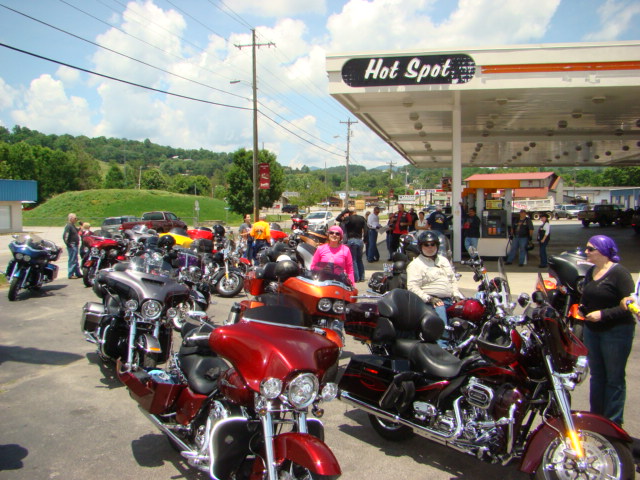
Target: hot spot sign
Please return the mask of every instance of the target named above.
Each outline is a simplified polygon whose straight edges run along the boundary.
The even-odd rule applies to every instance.
[[[376,86],[387,86],[431,84],[453,84],[466,83],[472,79],[475,73],[475,62],[470,56],[463,54],[452,54],[450,55],[431,55],[402,57],[356,58],[348,60],[342,68],[342,77],[344,82],[351,87]]]

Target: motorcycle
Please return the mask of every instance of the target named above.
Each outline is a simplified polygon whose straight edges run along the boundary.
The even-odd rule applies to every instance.
[[[460,359],[444,351],[436,342],[445,328],[441,319],[426,311],[424,303],[415,295],[405,290],[394,290],[380,301],[381,318],[373,335],[393,343],[393,355],[356,355],[352,357],[339,384],[341,400],[367,413],[375,431],[384,438],[397,441],[409,438],[415,433],[425,438],[484,460],[505,465],[516,459],[520,459],[520,470],[539,479],[562,478],[634,478],[635,465],[629,447],[633,440],[620,426],[599,415],[570,409],[570,392],[587,377],[586,347],[573,334],[560,313],[551,306],[542,278],[538,275],[540,289],[531,296],[522,293],[517,302],[526,309],[522,315],[511,315],[485,324],[476,344],[479,355]],[[404,333],[420,332],[421,339],[406,339]]]
[[[308,230],[308,221],[303,218],[302,214],[294,214],[291,216],[292,224],[291,228],[293,233],[298,232],[303,233]]]
[[[550,256],[548,260],[548,272],[551,279],[545,281],[546,287],[550,292],[551,303],[565,318],[578,338],[582,339],[584,326],[584,317],[580,311],[579,306],[582,293],[582,284],[587,271],[594,265],[586,260],[586,256],[580,249],[572,252],[566,251],[558,255]]]
[[[183,343],[166,368],[134,371],[118,371],[119,377],[150,421],[163,433],[193,468],[207,473],[214,480],[248,479],[253,480],[337,479],[342,474],[338,461],[323,440],[324,432],[322,422],[308,416],[309,411],[318,418],[324,414],[320,404],[334,399],[337,393],[337,386],[333,381],[337,371],[338,347],[310,324],[303,312],[294,308],[282,306],[263,306],[245,311],[237,322],[215,327],[205,323],[200,327],[187,326],[183,331]]]
[[[301,272],[299,267],[293,260],[283,260],[275,262],[270,262],[263,266],[250,270],[245,279],[245,291],[255,298],[240,302],[237,307],[241,311],[260,305],[280,304],[284,302],[297,307],[312,319],[313,326],[326,330],[328,336],[336,342],[341,348],[344,344],[343,330],[346,308],[349,303],[354,302],[358,292],[342,269],[336,265],[319,262],[313,271],[308,270]]]
[[[38,235],[32,234],[13,235],[14,240],[10,242],[8,246],[13,256],[6,268],[5,275],[9,283],[8,297],[9,301],[15,301],[21,289],[37,290],[41,288],[43,284],[49,283],[57,278],[58,266],[52,263],[59,259],[62,249],[56,246],[53,242],[41,239]]]
[[[244,276],[243,272],[240,268],[233,266],[229,247],[225,247],[221,250],[219,250],[212,254],[205,254],[203,258],[204,262],[204,272],[203,279],[217,295],[227,298],[236,296],[241,292],[244,286]]]
[[[81,263],[83,278],[83,282],[86,287],[91,287],[98,271],[103,268],[107,268],[112,266],[119,262],[126,260],[125,254],[127,247],[123,239],[119,235],[114,238],[109,238],[92,235],[87,235],[82,238],[82,250],[83,254]]]
[[[171,277],[172,267],[165,259],[162,253],[157,251],[148,251],[143,254],[132,258],[129,262],[117,263],[114,268],[101,270],[97,273],[93,287],[94,292],[103,302],[88,302],[82,307],[81,328],[87,341],[97,345],[97,353],[104,361],[124,359],[126,369],[134,370],[140,367],[152,367],[167,360],[171,352],[172,332],[172,324],[179,315],[189,315],[191,311],[184,308],[190,301],[190,289]]]

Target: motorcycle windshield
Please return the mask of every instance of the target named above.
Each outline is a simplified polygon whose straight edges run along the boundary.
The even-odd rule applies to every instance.
[[[270,378],[278,378],[285,383],[292,378],[294,374],[301,371],[314,373],[322,378],[325,372],[337,362],[339,355],[339,348],[335,343],[311,329],[251,319],[250,309],[241,322],[231,325],[218,327],[212,332],[209,340],[212,350],[222,357],[230,361],[252,390],[259,392],[261,381]],[[275,313],[280,317],[287,316],[275,308]],[[268,310],[275,307],[259,307]]]
[[[504,263],[501,256],[498,260],[498,276],[493,279],[494,287],[495,285],[496,292],[500,294],[503,305],[507,305],[511,304],[511,293],[508,279]]]
[[[148,228],[146,225],[142,224],[137,224],[139,225],[135,225],[131,230],[133,233],[138,234],[143,234],[147,232]]]
[[[13,242],[18,245],[26,245],[32,248],[36,248],[40,247],[44,245],[44,240],[36,234],[20,233],[22,234],[15,235]]]
[[[342,267],[333,263],[325,262],[318,262],[310,272],[311,279],[321,282],[325,282],[334,281],[350,286],[352,285],[348,275]]]
[[[128,270],[139,272],[152,275],[165,276],[171,276],[173,272],[173,269],[169,263],[164,260],[164,256],[158,252],[147,252],[142,255],[132,258],[128,266]]]

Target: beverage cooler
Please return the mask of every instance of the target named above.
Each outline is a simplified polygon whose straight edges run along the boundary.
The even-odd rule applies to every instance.
[[[495,257],[504,256],[506,251],[508,240],[508,218],[501,199],[487,199],[485,202],[485,208],[482,213],[481,220],[481,237],[478,244],[479,254],[484,257]]]

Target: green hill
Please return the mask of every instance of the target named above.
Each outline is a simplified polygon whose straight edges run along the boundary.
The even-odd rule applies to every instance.
[[[241,216],[226,210],[224,201],[201,196],[186,195],[163,191],[150,190],[108,189],[67,192],[56,196],[32,210],[24,212],[24,224],[28,226],[64,226],[68,213],[75,212],[80,220],[90,222],[92,226],[99,226],[104,218],[113,216],[132,215],[139,216],[144,212],[157,210],[170,211],[174,213],[190,226],[195,224],[195,200],[199,201],[199,223],[204,224],[210,223],[215,220],[224,221],[229,224],[240,224],[242,220]]]

